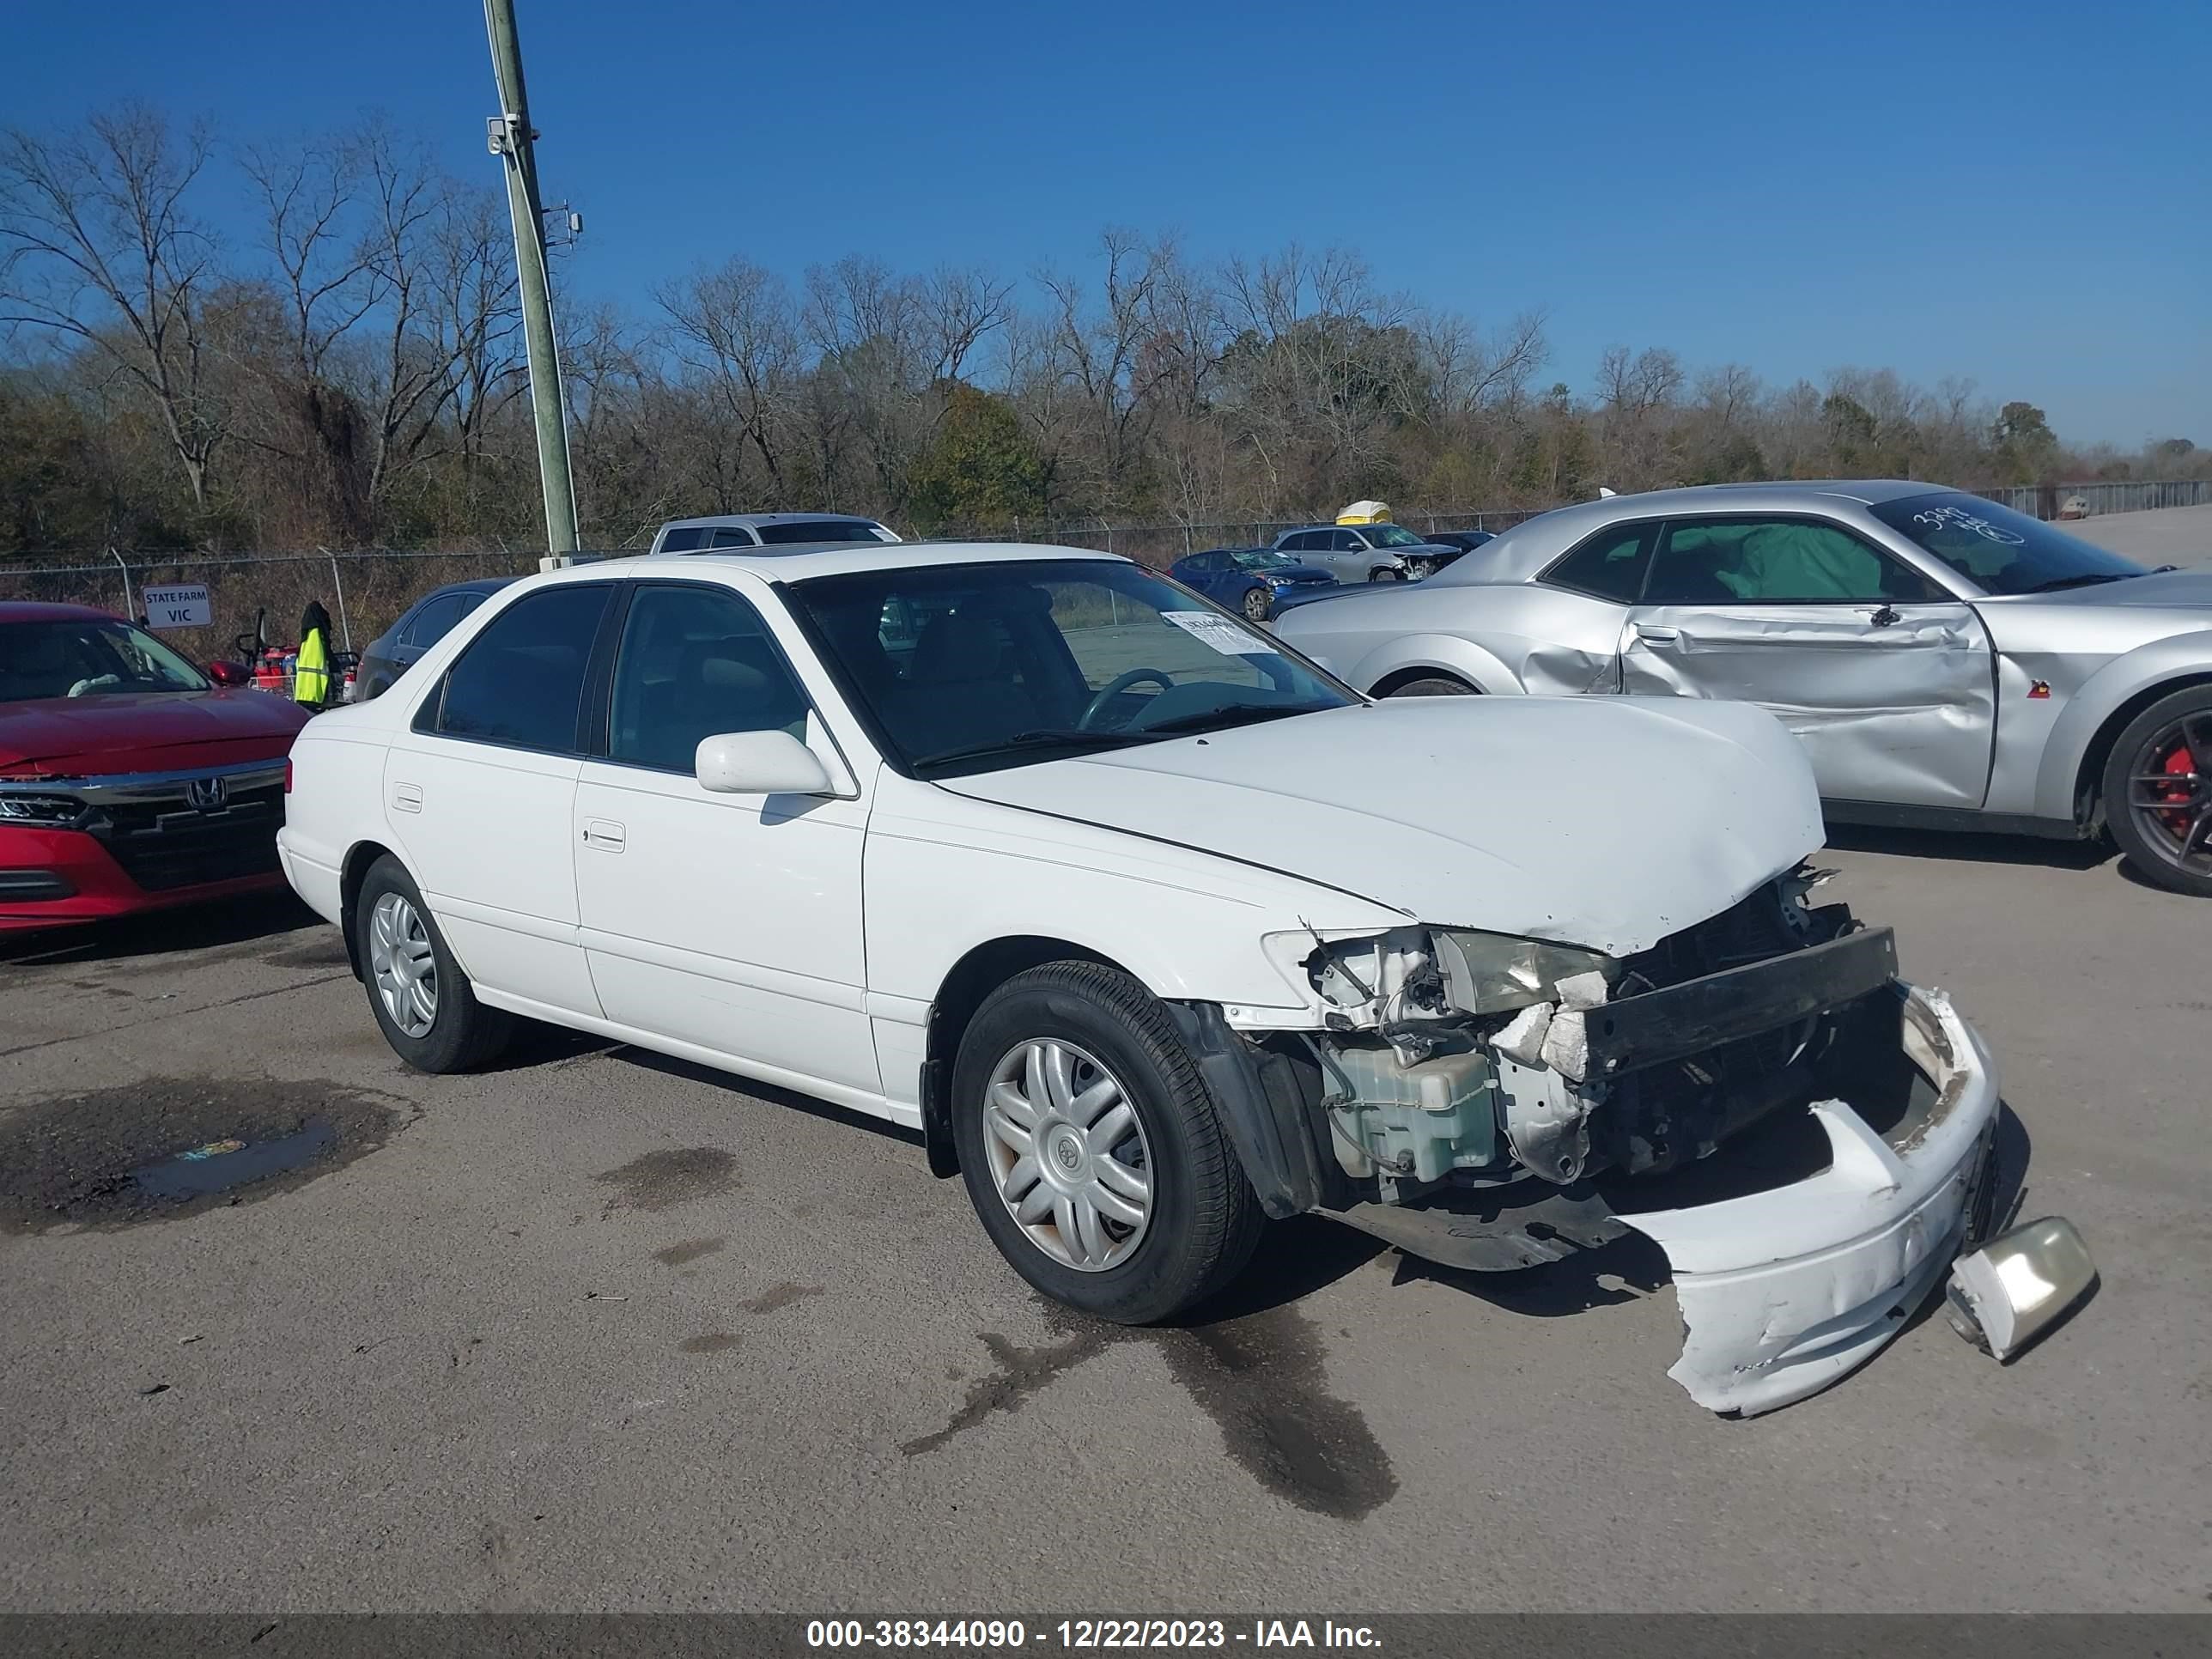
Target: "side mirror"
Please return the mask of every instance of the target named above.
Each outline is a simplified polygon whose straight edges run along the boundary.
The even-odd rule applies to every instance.
[[[799,739],[781,730],[719,734],[701,740],[695,753],[695,773],[702,788],[717,793],[828,795],[835,793],[830,775],[820,759]]]
[[[218,687],[234,688],[250,685],[252,682],[252,673],[245,665],[230,660],[217,660],[209,663],[207,671],[210,679]]]

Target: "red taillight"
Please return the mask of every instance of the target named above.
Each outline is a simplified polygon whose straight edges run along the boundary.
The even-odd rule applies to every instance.
[[[285,762],[283,781],[283,793],[288,795],[293,792],[293,763],[288,756]]]

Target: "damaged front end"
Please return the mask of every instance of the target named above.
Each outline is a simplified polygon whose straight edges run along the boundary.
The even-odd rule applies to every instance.
[[[1862,1364],[1896,1332],[1960,1250],[1984,1237],[1997,1085],[1987,1050],[1942,996],[1899,981],[1892,933],[1861,927],[1843,905],[1811,902],[1823,874],[1799,868],[1717,915],[1622,959],[1538,940],[1413,926],[1353,939],[1277,935],[1270,947],[1311,989],[1320,1012],[1314,1030],[1243,1033],[1244,1081],[1257,1082],[1302,1201],[1419,1255],[1476,1272],[1526,1267],[1638,1231],[1658,1243],[1672,1266],[1686,1344],[1671,1375],[1708,1408],[1750,1415],[1802,1398]],[[1808,1112],[1827,1141],[1820,1165],[1764,1184],[1715,1153],[1761,1122],[1805,1125]],[[1205,1031],[1200,1064],[1223,1065],[1228,1031]],[[1685,1184],[1704,1188],[1694,1202],[1668,1202]]]

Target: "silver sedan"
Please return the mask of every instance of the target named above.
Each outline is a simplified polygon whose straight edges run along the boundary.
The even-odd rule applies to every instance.
[[[2212,897],[2212,572],[2146,568],[1984,499],[1923,483],[1880,482],[1712,486],[1607,498],[1531,519],[1417,586],[1359,589],[1285,611],[1277,626],[1285,639],[1372,696],[1495,694],[1674,696],[1747,701],[1766,707],[1801,738],[1813,762],[1830,820],[2087,837],[2107,827],[2136,870],[2166,889]],[[1558,778],[1586,780],[1595,811],[1634,810],[1601,799],[1604,755],[1560,755]]]

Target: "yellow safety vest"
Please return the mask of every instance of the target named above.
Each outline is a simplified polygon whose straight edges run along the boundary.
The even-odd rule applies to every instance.
[[[322,629],[312,629],[300,645],[295,665],[295,699],[298,703],[320,705],[328,700],[328,655]]]

